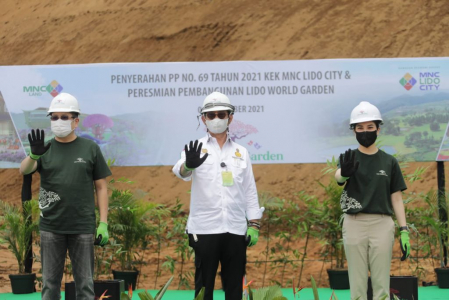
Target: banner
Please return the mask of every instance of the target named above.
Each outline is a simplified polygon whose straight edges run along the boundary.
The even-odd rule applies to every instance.
[[[177,161],[185,144],[206,135],[205,125],[197,117],[205,97],[215,90],[228,95],[236,110],[230,130],[232,140],[248,148],[253,164],[306,163],[321,163],[349,149],[358,147],[354,133],[348,128],[351,110],[363,100],[378,106],[384,120],[378,140],[386,152],[403,158],[420,161],[446,160],[449,156],[449,143],[446,139],[446,130],[449,119],[449,88],[447,77],[449,73],[449,60],[445,58],[409,58],[403,59],[356,59],[289,61],[259,61],[103,64],[28,66],[0,66],[0,167],[6,168],[17,167],[29,150],[27,135],[33,127],[45,129],[47,139],[53,138],[47,111],[53,97],[64,91],[73,95],[79,100],[81,115],[77,135],[94,140],[100,147],[106,158],[115,159],[118,166],[139,166],[172,165]]]

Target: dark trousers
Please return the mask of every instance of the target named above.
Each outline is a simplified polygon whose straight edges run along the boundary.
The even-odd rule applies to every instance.
[[[192,234],[189,234],[189,245],[195,250],[195,296],[197,296],[203,286],[205,289],[205,295],[204,300],[212,300],[217,270],[219,262],[221,263],[221,272],[224,288],[225,286],[225,300],[241,300],[243,291],[243,277],[245,273],[246,259],[246,247],[245,236],[226,233],[218,234],[196,235],[199,241],[195,242]]]
[[[93,242],[94,244],[93,234],[59,234],[42,231],[40,232],[41,242],[41,252],[42,274],[43,285],[42,290],[42,300],[57,300],[61,299],[60,290],[63,275],[65,259],[68,250],[71,261],[76,290],[76,300],[92,300],[95,298],[93,277],[94,269],[94,255]]]

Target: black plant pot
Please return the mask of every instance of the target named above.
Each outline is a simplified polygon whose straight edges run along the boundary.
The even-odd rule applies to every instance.
[[[139,271],[120,271],[112,270],[113,275],[114,279],[120,279],[124,280],[125,286],[125,288],[126,292],[129,288],[129,285],[132,285],[132,290],[134,290],[136,289],[136,285],[138,274],[139,276]]]
[[[418,299],[418,278],[413,276],[390,276],[390,298],[387,299],[393,299],[393,295],[400,299]],[[368,283],[367,300],[373,300],[373,292],[371,280],[371,276],[368,279]]]
[[[29,273],[31,274],[27,274],[9,275],[9,277],[11,282],[12,292],[14,294],[26,294],[35,292],[35,284],[36,274],[34,273]]]
[[[94,287],[95,299],[100,299],[101,295],[108,297],[107,300],[120,300],[121,293],[125,291],[124,284],[124,280],[95,280],[94,283]],[[76,300],[76,290],[75,281],[65,282],[65,300]]]
[[[449,268],[435,268],[435,271],[437,275],[437,279],[439,288],[449,288]]]
[[[339,290],[344,289],[348,289],[350,288],[349,283],[349,279],[348,270],[340,269],[327,269],[328,276],[329,278],[330,288],[333,289]]]

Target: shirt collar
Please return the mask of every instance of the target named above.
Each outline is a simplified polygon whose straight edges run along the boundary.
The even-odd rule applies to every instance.
[[[209,134],[211,133],[207,132],[207,142],[210,142],[211,138],[214,138]],[[229,136],[229,131],[227,131],[227,142],[231,142],[232,141],[230,135]]]

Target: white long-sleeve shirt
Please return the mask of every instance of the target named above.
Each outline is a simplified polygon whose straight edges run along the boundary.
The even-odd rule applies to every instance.
[[[203,143],[201,157],[208,153],[208,157],[202,165],[192,171],[190,176],[184,177],[180,176],[180,168],[185,162],[185,152],[182,151],[180,159],[172,169],[176,176],[186,181],[192,180],[190,212],[187,224],[187,231],[192,234],[206,234],[231,233],[245,236],[247,228],[247,220],[258,219],[262,217],[263,210],[259,206],[257,191],[250,158],[247,149],[228,138],[221,150],[216,139],[209,134],[198,141]],[[222,171],[231,171],[233,176],[233,186],[223,186]],[[226,167],[220,166],[224,162]]]

